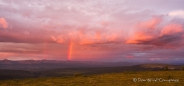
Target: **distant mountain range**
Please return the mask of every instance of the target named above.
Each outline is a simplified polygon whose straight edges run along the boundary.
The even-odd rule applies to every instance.
[[[35,70],[50,70],[50,69],[57,69],[57,68],[88,68],[88,67],[122,67],[122,66],[134,66],[134,65],[144,64],[145,65],[145,64],[149,64],[149,65],[143,66],[143,67],[153,67],[153,64],[154,64],[154,66],[157,66],[160,67],[160,66],[162,67],[166,65],[173,65],[173,64],[165,64],[165,63],[161,63],[158,65],[158,63],[153,63],[153,64],[150,63],[141,63],[141,62],[97,62],[97,61],[57,61],[57,60],[19,60],[19,61],[6,60],[8,59],[0,60],[0,69],[33,70],[35,71]],[[152,65],[150,66],[150,64]],[[157,64],[157,65],[155,65],[155,64]],[[175,63],[174,65],[176,65]],[[178,64],[177,64],[178,65]],[[161,66],[162,65],[162,66]]]
[[[51,69],[62,68],[73,68],[94,67],[112,67],[127,66],[131,66],[139,64],[140,63],[124,62],[104,62],[88,61],[65,61],[49,60],[25,60],[15,61],[4,59],[6,60],[0,60],[0,69],[13,69],[34,70],[32,69],[37,70]]]
[[[144,63],[122,62],[104,62],[86,61],[65,61],[47,60],[27,60],[15,61],[4,59],[6,60],[0,60],[0,80],[7,79],[15,79],[28,78],[47,77],[69,76],[80,75],[80,74],[85,75],[97,74],[106,73],[116,73],[130,71],[156,71],[165,70],[166,67],[168,71],[169,70],[183,70],[184,66],[184,65],[176,65],[160,63]]]

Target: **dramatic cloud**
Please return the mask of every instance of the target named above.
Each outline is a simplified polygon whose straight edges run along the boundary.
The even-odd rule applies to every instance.
[[[56,43],[61,43],[61,45],[64,41],[63,38],[60,37],[56,38],[53,36],[51,36],[52,40],[58,42]]]
[[[154,38],[154,36],[150,36],[149,34],[138,32],[137,32],[129,39],[128,40],[126,43],[131,44],[139,44],[141,42],[139,41],[149,40]]]
[[[172,48],[179,47],[183,46],[183,37],[182,35],[184,34],[183,31],[184,30],[183,25],[179,24],[169,24],[169,21],[167,21],[165,26],[159,21],[163,18],[156,17],[158,18],[156,19],[153,17],[152,19],[142,23],[142,21],[140,24],[137,31],[132,34],[134,35],[130,36],[130,37],[126,42],[126,43],[131,44],[136,44],[149,45],[153,45],[158,47],[167,48]],[[149,24],[154,24],[150,26],[153,28],[147,27],[149,26],[151,25]],[[156,20],[158,21],[153,23],[153,21],[156,21]]]
[[[182,32],[184,31],[182,30],[184,30],[182,25],[178,24],[172,24],[165,26],[161,31],[161,35],[169,35],[172,34],[170,35],[175,34]]]
[[[51,41],[53,40],[49,37],[47,36],[39,36],[38,34],[34,34],[34,37],[33,35],[29,35],[24,33],[20,34],[21,33],[7,32],[3,31],[1,32],[0,30],[0,42],[7,42],[22,43],[41,43],[48,42],[52,43],[55,41]]]
[[[138,44],[142,41],[150,40],[158,36],[156,31],[157,31],[159,25],[162,19],[162,17],[151,17],[153,18],[144,22],[140,22],[136,27],[137,28],[130,38],[126,41],[126,43],[131,44]]]
[[[0,0],[0,59],[38,59],[45,59],[68,60],[89,60],[112,61],[140,61],[142,60],[147,61],[178,60],[182,60],[183,55],[184,51],[183,46],[184,48],[184,13],[182,9],[184,8],[184,0],[113,0],[43,0]],[[171,55],[167,55],[168,52]]]
[[[157,26],[162,20],[162,18],[160,17],[153,16],[151,20],[148,20],[144,22],[141,22],[138,26],[138,28],[143,29],[155,29]]]
[[[62,44],[66,44],[71,42],[72,41],[75,43],[73,44],[82,45],[89,45],[100,44],[104,44],[119,43],[123,41],[123,38],[121,37],[123,34],[123,32],[106,32],[106,31],[104,32],[96,30],[88,31],[83,31],[79,29],[79,30],[72,31],[67,34],[63,34],[56,36],[51,36],[52,40],[58,43]]]
[[[4,18],[0,18],[0,27],[4,28],[4,29],[8,28],[8,23]]]

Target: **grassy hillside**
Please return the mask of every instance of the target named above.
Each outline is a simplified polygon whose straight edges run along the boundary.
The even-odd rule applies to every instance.
[[[126,71],[153,71],[164,70],[161,68],[145,68],[138,65],[136,66],[132,66],[116,67],[100,67],[92,68],[94,67],[84,68],[63,68],[50,70],[36,71],[20,70],[14,70],[4,69],[0,69],[0,80],[15,79],[31,78],[48,77],[61,77],[72,76],[76,74],[89,75],[96,74],[113,73],[120,73]]]
[[[184,71],[150,71],[134,72],[126,71],[128,72],[116,73],[110,73],[94,75],[90,75],[84,76],[86,75],[77,74],[73,76],[65,77],[56,77],[38,78],[23,79],[5,80],[1,80],[0,82],[0,86],[183,86],[184,84]],[[156,82],[152,81],[150,82],[146,81],[144,82],[139,81],[138,83],[138,78],[144,79],[148,79],[149,77],[150,81],[152,77],[152,80],[157,78],[161,78],[163,79],[159,79],[163,82],[160,82],[158,79]],[[165,83],[163,80],[175,79],[179,79],[179,82],[169,82],[171,83],[165,81]],[[137,80],[137,81],[134,79],[135,77]],[[135,83],[133,80],[133,79],[136,81]]]

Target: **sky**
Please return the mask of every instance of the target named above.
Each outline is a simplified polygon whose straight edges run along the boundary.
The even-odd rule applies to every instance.
[[[0,59],[21,60],[30,60],[28,59],[39,60],[45,59],[52,60],[62,60],[85,61],[177,61],[184,61],[184,9],[183,0],[0,0]]]

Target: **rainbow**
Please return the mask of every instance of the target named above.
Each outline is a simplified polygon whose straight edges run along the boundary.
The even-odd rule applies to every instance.
[[[73,42],[70,42],[68,50],[68,60],[71,60],[72,54]]]

